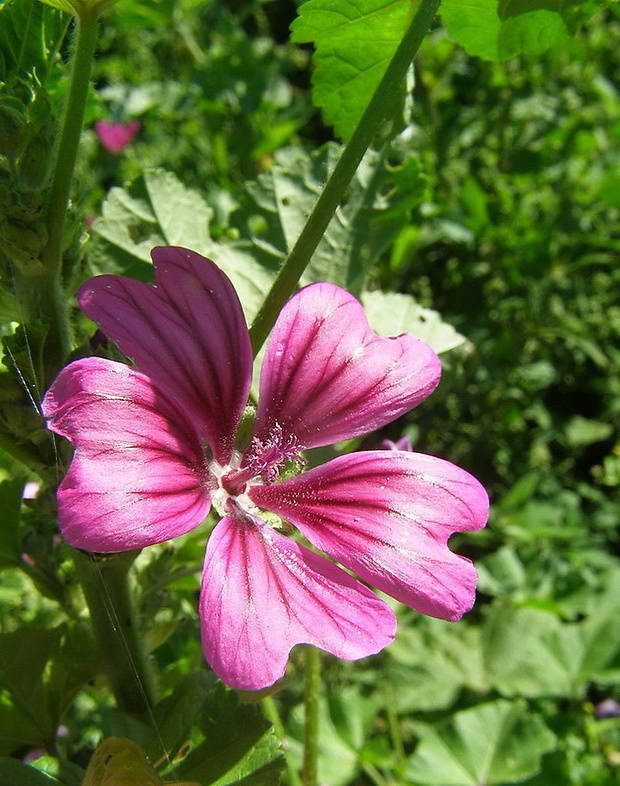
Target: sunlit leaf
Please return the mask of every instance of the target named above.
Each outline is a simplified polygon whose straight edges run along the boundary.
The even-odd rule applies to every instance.
[[[606,4],[605,0],[596,0],[592,2],[580,2],[576,0],[443,0],[441,7],[442,18],[450,36],[464,47],[468,53],[489,60],[502,61],[522,53],[538,54],[550,47],[560,45],[569,38],[581,21]]]
[[[53,786],[59,782],[48,777],[32,767],[27,765],[16,759],[0,757],[0,783],[4,786]]]
[[[443,321],[438,312],[420,306],[412,296],[398,293],[388,293],[377,291],[363,292],[362,301],[369,321],[374,330],[382,336],[395,336],[407,332],[426,342],[439,354],[466,344],[466,339],[451,326]]]
[[[416,751],[407,764],[406,775],[411,781],[424,786],[487,786],[521,782],[540,771],[540,757],[555,746],[555,737],[539,716],[527,711],[525,703],[519,701],[511,702],[500,700],[458,712],[450,719],[435,726],[421,727],[422,739]]]
[[[312,42],[315,47],[314,61],[316,68],[313,78],[313,100],[323,108],[326,123],[334,126],[337,134],[346,141],[350,136],[376,88],[405,32],[406,24],[416,5],[409,0],[350,0],[344,3],[339,0],[308,0],[300,6],[298,17],[292,25],[292,40],[302,43]]]
[[[119,273],[151,282],[153,276],[149,251],[156,245],[181,245],[211,258],[229,275],[241,299],[247,319],[252,319],[272,281],[273,274],[260,265],[249,251],[250,243],[217,243],[208,233],[212,210],[197,192],[187,188],[172,174],[159,169],[145,171],[143,177],[127,188],[112,188],[103,206],[103,215],[93,226],[93,247],[91,256],[96,272]]]
[[[103,741],[96,750],[90,760],[82,786],[158,786],[162,783],[148,762],[145,753],[138,745],[128,738],[116,737],[110,737]],[[199,786],[199,784],[186,782],[178,782],[167,786]]]

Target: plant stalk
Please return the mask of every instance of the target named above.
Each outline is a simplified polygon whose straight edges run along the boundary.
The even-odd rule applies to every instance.
[[[389,117],[394,106],[399,88],[406,76],[407,71],[429,28],[440,4],[440,0],[422,0],[381,80],[315,205],[299,237],[287,257],[250,329],[253,352],[257,354],[274,324],[284,304],[296,289],[299,280],[324,234],[354,175],[365,153],[370,146],[382,122]]]
[[[302,786],[318,786],[319,732],[319,706],[321,679],[320,651],[313,646],[305,645],[305,683],[304,706],[305,713],[304,728],[304,747],[302,777]]]
[[[75,550],[74,557],[78,575],[90,613],[91,622],[96,642],[102,657],[103,664],[119,709],[135,717],[142,717],[150,712],[153,702],[153,691],[152,678],[138,625],[129,584],[129,571],[138,553],[134,551],[98,556]]]
[[[55,150],[46,222],[47,244],[42,256],[43,269],[38,282],[32,282],[36,291],[33,296],[39,299],[39,319],[48,329],[45,346],[45,377],[42,381],[46,387],[65,361],[71,347],[71,334],[62,282],[62,262],[64,246],[64,231],[73,177],[82,129],[90,81],[91,70],[98,34],[98,20],[96,12],[86,9],[75,17],[75,38],[67,97],[57,145]]]

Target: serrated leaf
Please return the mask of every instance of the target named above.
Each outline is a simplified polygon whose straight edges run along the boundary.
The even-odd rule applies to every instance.
[[[381,152],[368,151],[357,170],[344,203],[335,214],[317,248],[302,278],[302,285],[317,281],[328,281],[343,287],[357,295],[361,293],[370,269],[400,231],[404,217],[424,198],[426,180],[415,157],[410,156],[398,167],[388,167]],[[340,154],[340,148],[332,143],[309,155],[298,148],[288,148],[277,152],[272,170],[247,187],[256,209],[246,208],[248,213],[259,211],[264,217],[264,231],[254,233],[254,241],[258,250],[277,262],[286,256],[295,243],[316,201]]]
[[[396,293],[387,293],[376,290],[364,292],[361,298],[369,322],[374,331],[383,336],[396,336],[402,333],[410,333],[428,344],[439,354],[466,344],[467,340],[451,326],[443,321],[438,312],[420,306],[411,295]]]
[[[583,20],[595,12],[605,2],[576,2],[572,0],[443,0],[441,7],[442,18],[450,36],[464,47],[469,54],[493,61],[502,61],[523,53],[538,54],[551,47],[559,45],[566,41]]]
[[[292,40],[301,43],[313,43],[315,47],[314,63],[316,67],[313,77],[313,101],[323,108],[325,123],[334,126],[336,133],[346,141],[350,136],[380,81],[405,32],[407,22],[418,3],[410,0],[350,0],[344,4],[341,0],[308,0],[300,6],[299,16],[292,25]]]
[[[150,254],[152,248],[159,245],[181,245],[213,259],[230,277],[241,299],[248,322],[259,307],[272,282],[274,274],[260,264],[250,250],[250,242],[219,243],[210,238],[209,227],[212,211],[200,194],[184,186],[173,174],[160,169],[145,171],[144,176],[127,188],[112,188],[103,205],[102,215],[93,226],[93,243],[90,259],[96,272],[117,273],[152,282],[153,275]]]
[[[501,784],[521,782],[539,772],[541,756],[555,746],[555,737],[539,716],[528,712],[524,702],[499,700],[456,713],[452,718],[435,726],[422,727],[422,740],[406,767],[405,774],[413,782],[427,786],[492,786]]]
[[[239,704],[236,694],[217,683],[210,692],[202,714],[201,727],[205,740],[191,752],[178,768],[179,777],[200,782],[201,786],[231,786],[238,783],[247,786],[272,786],[278,782],[277,776],[284,764],[279,748],[279,743],[273,734],[269,723],[261,714],[257,706]]]

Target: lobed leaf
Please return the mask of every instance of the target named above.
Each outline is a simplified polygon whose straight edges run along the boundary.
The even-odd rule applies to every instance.
[[[490,786],[521,782],[539,772],[541,756],[555,747],[555,736],[546,726],[540,717],[528,711],[524,702],[498,700],[456,713],[452,718],[435,726],[422,727],[422,739],[416,751],[407,764],[406,775],[413,782],[427,786]]]
[[[336,284],[359,296],[365,284],[369,271],[399,232],[410,211],[421,202],[425,194],[426,182],[416,156],[407,156],[400,166],[389,166],[383,154],[370,150],[364,157],[349,188],[345,201],[335,214],[317,248],[302,278],[301,284],[324,281]],[[264,218],[264,231],[254,233],[254,245],[275,264],[285,257],[296,241],[324,183],[330,175],[341,149],[332,143],[309,155],[298,148],[287,148],[278,152],[272,170],[247,187],[255,206],[246,208],[246,213],[259,212]]]

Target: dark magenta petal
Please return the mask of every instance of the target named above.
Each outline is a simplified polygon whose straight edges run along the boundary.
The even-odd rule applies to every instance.
[[[376,653],[393,640],[396,624],[394,615],[387,605],[368,589],[330,562],[256,520],[246,515],[237,517],[227,516],[218,523],[208,542],[200,603],[203,645],[208,662],[225,683],[237,689],[256,690],[271,685],[284,674],[291,647],[301,643],[312,644],[341,658],[354,660]]]
[[[488,513],[488,497],[480,483],[465,471],[444,460],[425,455],[401,451],[366,451],[343,456],[291,479],[269,485],[251,487],[248,493],[254,503],[281,516],[299,528],[312,544],[325,552],[365,581],[418,611],[436,617],[453,620],[460,618],[473,605],[477,575],[471,561],[452,552],[446,544],[450,535],[459,531],[474,531],[484,527]]]
[[[391,421],[416,406],[432,392],[438,383],[441,371],[439,359],[428,345],[406,334],[393,338],[381,338],[370,329],[361,304],[347,292],[332,284],[320,283],[303,288],[286,304],[277,321],[268,343],[262,369],[256,428],[257,439],[265,440],[278,422],[285,434],[295,436],[299,444],[307,448],[330,444],[369,432]]]
[[[59,522],[64,537],[73,546],[95,552],[113,552],[139,548],[173,538],[194,528],[208,515],[211,500],[206,485],[207,477],[200,436],[187,415],[174,400],[155,388],[148,377],[123,364],[98,358],[87,358],[75,362],[63,369],[45,396],[43,408],[50,429],[73,442],[75,453],[69,469],[58,490]]]
[[[231,283],[213,262],[191,251],[174,247],[159,247],[151,251],[155,267],[155,285],[147,284],[116,275],[99,276],[85,283],[78,292],[78,300],[85,314],[100,325],[104,333],[116,343],[127,356],[133,359],[140,370],[177,397],[192,417],[214,452],[216,459],[223,464],[228,462],[235,433],[248,396],[251,380],[252,356],[248,333],[239,300]]]

